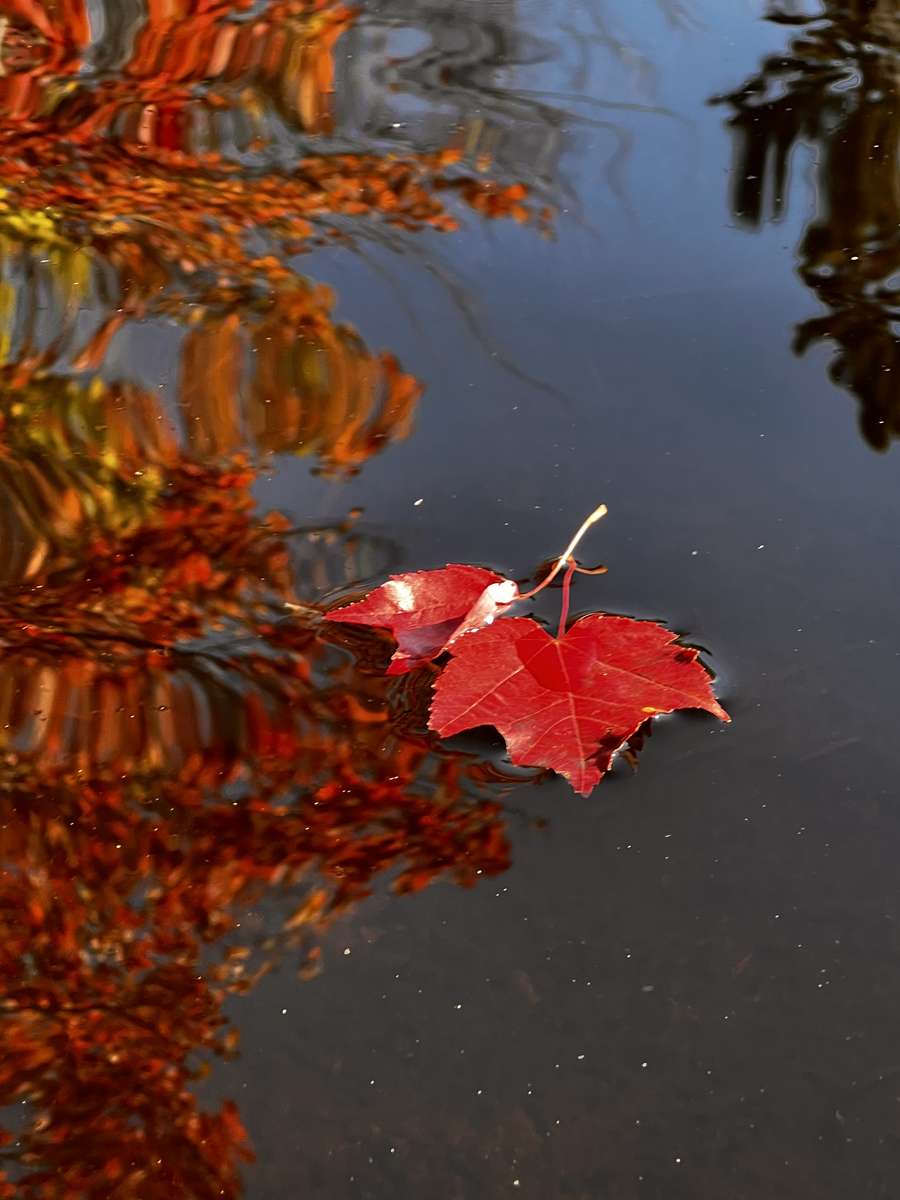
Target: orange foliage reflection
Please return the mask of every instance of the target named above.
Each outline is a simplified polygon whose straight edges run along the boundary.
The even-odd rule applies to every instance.
[[[0,526],[5,551],[0,581],[0,1014],[4,1043],[0,1082],[0,1196],[50,1200],[238,1197],[250,1148],[234,1106],[204,1113],[191,1088],[216,1057],[236,1050],[221,1005],[287,956],[303,974],[317,969],[316,931],[381,883],[412,893],[440,875],[467,886],[508,866],[502,809],[485,795],[491,771],[472,757],[445,752],[423,731],[421,687],[384,678],[382,642],[321,623],[319,597],[337,585],[384,572],[382,547],[348,525],[312,531],[257,512],[251,488],[272,454],[312,454],[325,477],[346,476],[410,429],[422,388],[388,353],[374,353],[334,313],[334,294],[297,274],[292,258],[311,245],[351,240],[359,230],[454,230],[459,206],[483,217],[531,220],[525,187],[460,174],[457,152],[311,151],[310,137],[334,133],[334,47],[355,18],[349,8],[322,0],[148,0],[142,7],[78,0],[5,0],[0,28]],[[114,351],[139,322],[163,332],[178,382],[174,396],[124,369]]]
[[[8,588],[0,617],[5,666],[0,679],[0,850],[5,868],[0,886],[0,996],[6,1049],[0,1068],[0,1104],[27,1103],[6,1135],[10,1196],[238,1196],[238,1162],[250,1154],[235,1110],[201,1113],[189,1088],[208,1056],[235,1049],[220,1009],[226,994],[245,989],[281,955],[293,954],[305,971],[316,963],[307,932],[367,894],[376,878],[387,875],[399,891],[417,890],[441,873],[465,884],[505,869],[509,855],[499,807],[478,798],[479,766],[443,753],[391,718],[398,701],[379,672],[361,673],[345,651],[321,641],[316,610],[296,600],[291,581],[290,533],[279,518],[256,518],[248,491],[254,473],[241,463],[214,469],[176,460],[162,472],[153,506],[129,531],[96,539],[81,562],[40,573],[19,589]],[[267,930],[236,927],[236,915],[269,892],[289,914]],[[330,539],[352,552],[352,535],[336,533]]]

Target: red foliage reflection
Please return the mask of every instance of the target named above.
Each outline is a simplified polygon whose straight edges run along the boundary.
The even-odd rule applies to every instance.
[[[0,689],[4,728],[0,761],[0,965],[5,1051],[0,1069],[0,1100],[25,1103],[26,1120],[8,1128],[9,1196],[237,1196],[239,1161],[250,1153],[234,1109],[202,1114],[189,1088],[207,1057],[234,1049],[220,1009],[226,994],[246,989],[279,955],[294,954],[305,969],[315,963],[308,932],[365,895],[380,875],[401,891],[415,891],[442,873],[464,884],[507,867],[508,852],[499,807],[476,798],[477,766],[435,751],[424,737],[396,730],[387,681],[358,671],[345,652],[320,640],[316,611],[293,600],[285,535],[278,521],[255,518],[247,490],[253,474],[241,465],[214,470],[180,462],[169,469],[154,509],[132,532],[93,544],[89,564],[42,574],[38,583],[9,594],[0,625],[6,658]],[[278,894],[283,918],[267,933],[239,928],[237,916],[266,894]]]
[[[350,526],[301,531],[277,514],[259,515],[251,489],[272,454],[310,454],[325,477],[345,477],[410,430],[422,388],[389,354],[374,353],[334,313],[334,294],[297,274],[292,258],[312,245],[350,242],[357,234],[455,229],[454,206],[488,218],[530,219],[525,188],[459,173],[459,152],[389,154],[377,146],[310,153],[310,137],[334,133],[334,45],[355,18],[349,7],[320,0],[148,0],[135,17],[106,0],[7,0],[0,21],[0,526],[5,550],[0,580],[0,1007],[5,1048],[0,1069],[0,1196],[53,1200],[237,1197],[250,1148],[234,1106],[203,1112],[191,1085],[237,1042],[221,1006],[286,957],[304,974],[317,969],[316,932],[379,885],[413,893],[440,875],[465,886],[508,865],[501,808],[484,798],[487,767],[438,748],[425,729],[415,682],[401,687],[364,663],[385,658],[383,643],[322,623],[316,599],[336,583],[381,572],[371,541]],[[150,322],[178,370],[174,392],[122,369],[130,329]]]

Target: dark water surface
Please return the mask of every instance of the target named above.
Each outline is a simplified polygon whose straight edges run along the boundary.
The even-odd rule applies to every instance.
[[[900,434],[900,23],[889,0],[784,1],[767,14],[756,0],[380,0],[351,11],[322,0],[0,0],[0,639],[0,1004],[2,1011],[0,1197],[441,1200],[816,1200],[900,1196],[900,648],[897,451]],[[386,681],[382,642],[317,622],[318,609],[400,570],[474,561],[522,578],[555,553],[600,500],[611,509],[583,551],[611,571],[577,583],[575,606],[661,619],[705,649],[733,725],[687,715],[660,723],[633,773],[622,763],[589,799],[507,762],[487,734],[443,746],[423,730],[429,678]]]

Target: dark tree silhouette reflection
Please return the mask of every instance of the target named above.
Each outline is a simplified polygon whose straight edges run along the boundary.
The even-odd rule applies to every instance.
[[[900,18],[893,0],[829,0],[820,12],[809,16],[792,6],[775,9],[769,18],[795,30],[786,52],[766,59],[760,72],[733,93],[718,100],[733,109],[730,124],[735,140],[732,199],[735,216],[749,228],[780,217],[786,208],[792,159],[801,145],[814,146],[817,212],[805,230],[799,249],[799,275],[825,306],[826,314],[801,323],[793,341],[798,354],[814,343],[827,342],[835,346],[830,375],[859,398],[861,432],[871,447],[884,451],[900,433],[900,72]]]

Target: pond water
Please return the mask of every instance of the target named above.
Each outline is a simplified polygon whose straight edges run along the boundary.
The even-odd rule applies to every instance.
[[[900,1195],[900,835],[898,453],[900,430],[900,23],[889,0],[759,3],[754,0],[372,0],[352,9],[322,0],[0,0],[0,638],[0,1011],[0,1197],[440,1200],[797,1200]],[[321,610],[398,572],[471,561],[523,579],[564,547],[573,529],[602,500],[610,508],[581,551],[610,572],[576,582],[574,607],[661,619],[702,650],[733,724],[687,713],[658,723],[634,770],[623,761],[587,800],[554,776],[512,767],[490,731],[442,743],[425,729],[429,673],[388,681],[384,640],[319,621]],[[551,620],[558,600],[542,594],[533,611]]]

